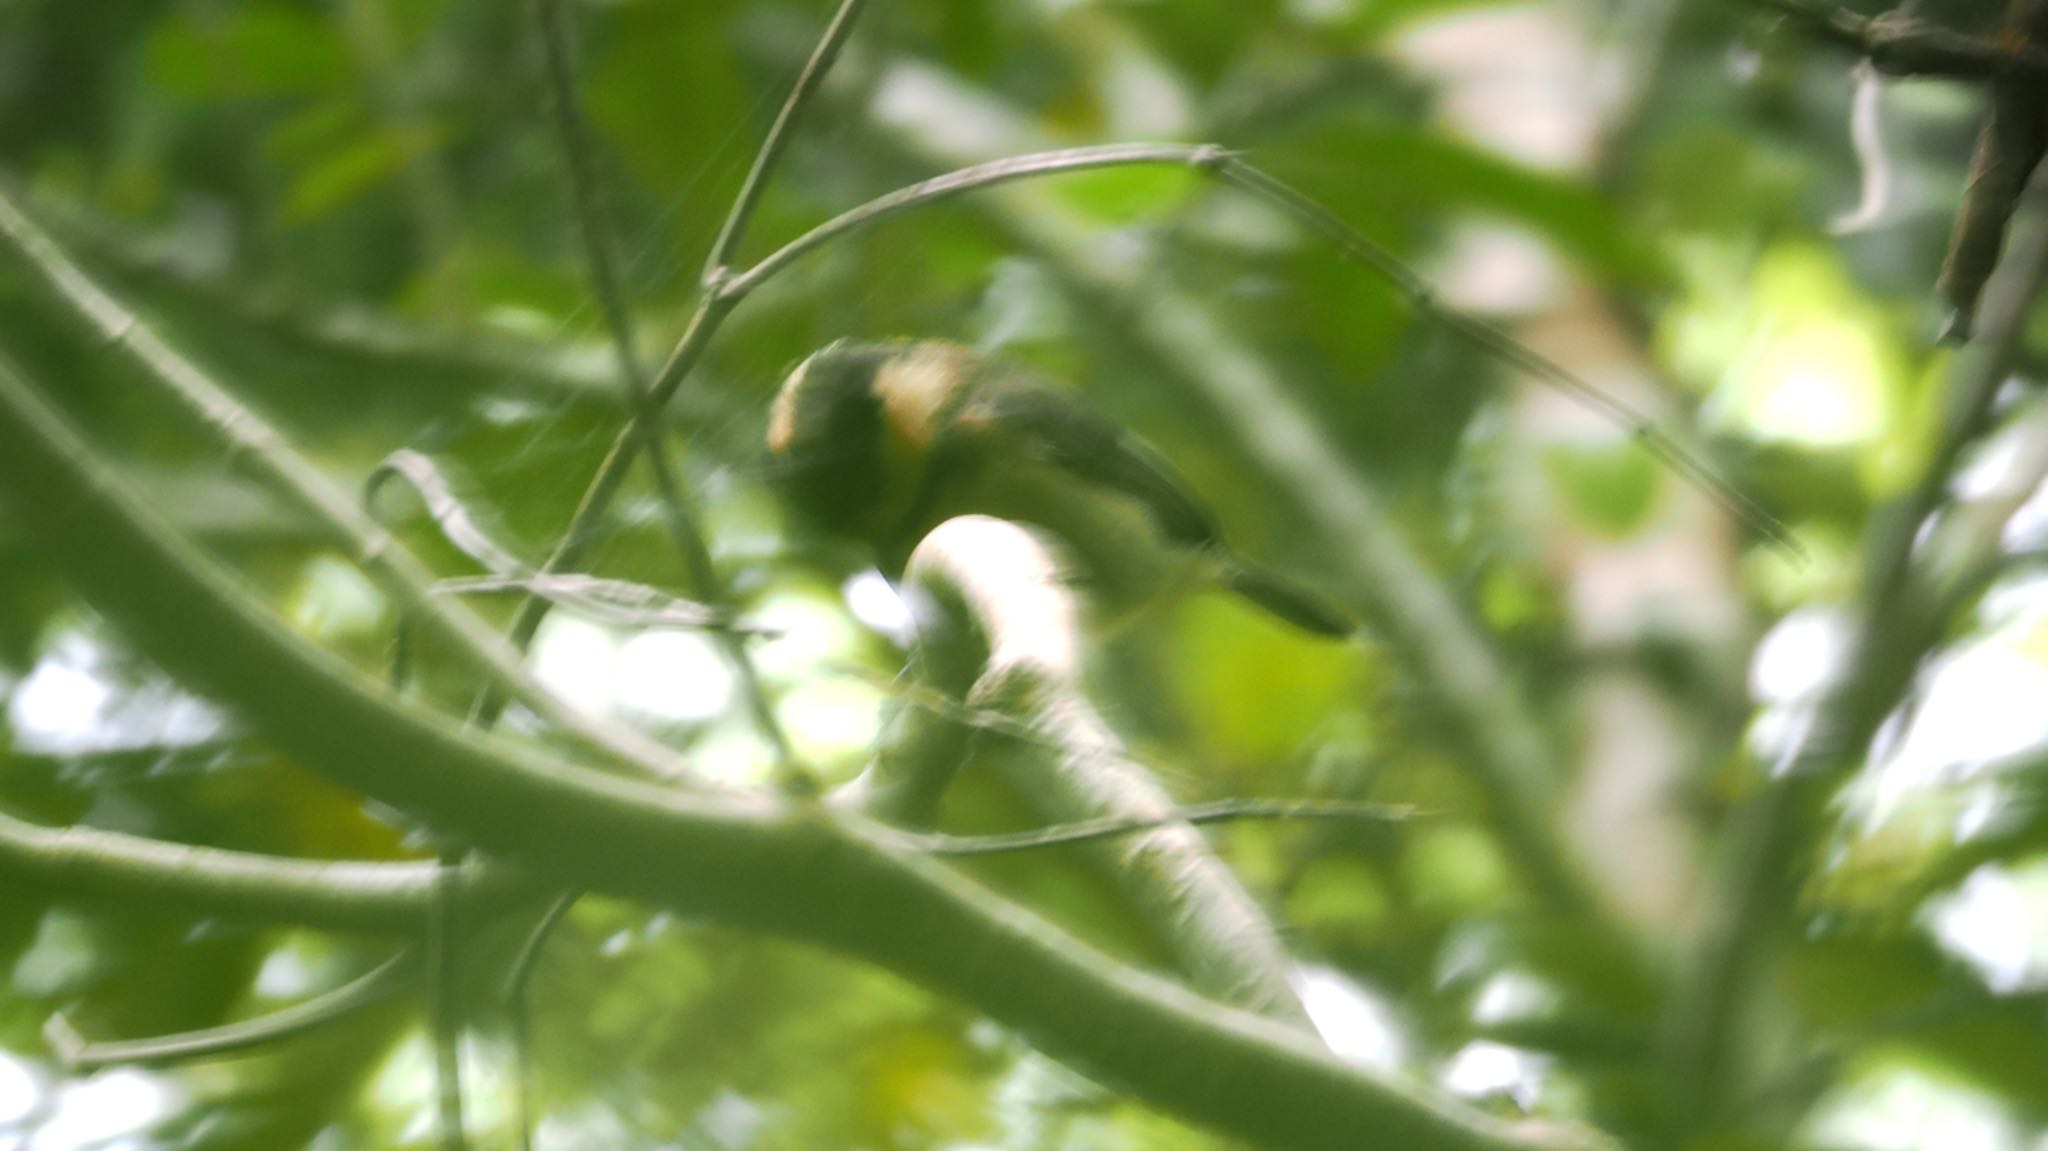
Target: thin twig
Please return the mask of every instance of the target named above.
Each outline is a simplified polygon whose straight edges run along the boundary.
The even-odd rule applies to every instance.
[[[909,705],[974,733],[996,735],[1029,747],[1071,755],[1075,751],[1038,725],[991,707],[957,700],[932,686],[880,673],[847,661],[827,661],[827,670],[845,675],[878,691],[901,699]],[[1169,778],[1181,773],[1171,767],[1121,749],[1116,758],[1158,776]]]
[[[157,909],[193,910],[208,915],[304,925],[338,931],[407,934],[418,932],[430,910],[435,864],[423,862],[318,862],[175,843],[95,828],[38,826],[0,811],[0,874],[12,885],[46,888],[69,895],[133,901]],[[480,905],[500,908],[530,888],[524,877],[504,866],[475,864],[466,882]]]
[[[436,590],[443,594],[466,595],[513,593],[535,596],[612,626],[631,628],[683,628],[735,633],[744,636],[775,636],[782,633],[777,627],[737,621],[729,611],[671,595],[646,585],[623,580],[577,574],[546,576],[527,573],[504,576],[458,577],[442,581]]]
[[[533,1103],[537,1093],[533,1070],[531,1038],[532,1024],[531,981],[544,946],[580,896],[581,892],[570,892],[557,897],[530,931],[516,956],[506,980],[506,1000],[517,1067],[516,1100],[521,1151],[533,1151],[533,1135],[538,1117]]]
[[[549,94],[547,102],[566,167],[568,186],[588,278],[610,334],[629,410],[635,410],[644,400],[646,387],[636,351],[632,320],[617,267],[616,244],[606,219],[602,190],[596,170],[595,146],[575,88],[571,21],[562,0],[534,0],[533,13],[545,63]]]
[[[1726,513],[1802,560],[1807,554],[1779,520],[1635,406],[1595,386],[1486,321],[1443,304],[1432,286],[1383,246],[1362,235],[1325,206],[1266,173],[1227,155],[1206,165],[1225,182],[1278,207],[1334,242],[1348,258],[1380,275],[1396,287],[1415,310],[1447,328],[1496,360],[1526,373],[1621,427],[1645,450],[1718,504]]]
[[[638,356],[631,317],[617,271],[612,234],[605,221],[591,138],[583,115],[574,80],[569,19],[563,0],[535,0],[534,11],[547,62],[553,116],[567,164],[571,191],[590,280],[613,339],[626,396],[629,432],[634,433],[655,485],[670,537],[684,560],[692,592],[718,609],[729,607],[730,597],[714,564],[698,516],[682,486],[663,442],[659,411]],[[754,726],[774,750],[779,772],[789,776],[798,772],[795,753],[747,647],[739,638],[727,632],[716,638],[740,681]],[[849,14],[844,7],[819,49],[827,64],[836,50],[835,36],[843,37]],[[770,149],[779,149],[779,136],[772,134],[755,166],[765,172]],[[728,219],[728,227],[745,213],[745,192]],[[801,83],[792,103],[805,91]]]
[[[907,186],[875,198],[827,220],[780,247],[751,266],[719,282],[715,294],[735,303],[801,258],[839,238],[915,208],[956,196],[1021,180],[1107,168],[1145,166],[1200,167],[1222,154],[1220,149],[1184,144],[1127,143],[1077,147],[1007,157],[954,170]]]
[[[466,849],[445,839],[437,855],[433,895],[424,933],[429,976],[427,997],[434,1058],[439,1137],[444,1151],[466,1151],[460,1049],[463,1032],[462,1006],[456,989],[460,986],[457,935],[460,928],[460,871],[465,861]],[[402,695],[412,674],[411,618],[403,612],[394,621],[392,653],[386,676],[394,696]],[[374,473],[365,490],[365,504],[373,503],[377,481]]]
[[[371,470],[363,485],[365,507],[373,510],[385,484],[393,479],[402,480],[411,488],[447,542],[489,572],[504,577],[527,571],[527,563],[480,525],[466,503],[456,495],[440,465],[429,456],[411,449],[400,449],[388,455]]]
[[[713,252],[733,249],[742,237],[754,203],[768,179],[796,121],[838,50],[835,45],[828,53],[824,46],[843,41],[865,0],[845,0],[834,19],[756,156],[743,190],[728,211]],[[588,485],[564,533],[540,569],[545,576],[574,567],[581,560],[601,519],[618,492],[630,463],[641,414],[635,410],[627,427],[621,429]],[[733,304],[718,288],[724,273],[714,266],[683,333],[646,390],[645,411],[651,414],[663,410],[700,360]],[[544,600],[531,597],[518,609],[509,633],[513,645],[522,649],[531,642],[549,608]],[[503,696],[494,692],[480,698],[471,714],[488,722],[503,708]]]
[[[597,529],[621,487],[631,463],[639,434],[630,423],[618,432],[570,518],[567,528],[538,571],[543,577],[562,573],[578,565],[595,539]],[[715,293],[706,293],[653,387],[648,409],[660,410],[702,356],[729,306],[720,303]],[[517,651],[529,647],[548,611],[549,603],[540,597],[528,597],[517,610],[506,637]],[[473,721],[486,728],[494,722],[508,700],[503,691],[487,688],[478,698],[470,712]]]
[[[533,9],[547,67],[550,95],[549,104],[563,156],[587,274],[614,345],[629,423],[654,480],[670,531],[683,557],[695,592],[706,597],[718,583],[695,512],[688,506],[678,484],[651,405],[651,394],[636,348],[633,323],[618,272],[612,232],[605,220],[592,140],[577,95],[573,71],[569,18],[562,0],[535,0]]]
[[[434,913],[430,918],[427,945],[429,975],[428,992],[440,1141],[444,1151],[466,1151],[464,1088],[460,1054],[465,1027],[462,993],[461,951],[457,941],[461,930],[462,893],[460,883],[462,848],[445,848],[441,854]]]
[[[276,1012],[222,1026],[137,1040],[89,1041],[80,1036],[61,1015],[52,1015],[45,1027],[45,1037],[65,1067],[74,1071],[90,1071],[111,1066],[162,1066],[217,1057],[275,1044],[353,1015],[404,990],[418,974],[419,954],[409,949],[386,960],[368,972],[332,990]]]
[[[365,504],[373,509],[384,483],[399,478],[412,488],[446,541],[491,574],[485,576],[444,578],[435,585],[437,595],[467,595],[519,592],[571,608],[606,623],[624,627],[673,627],[731,631],[744,635],[776,634],[773,628],[737,622],[732,610],[682,598],[638,582],[573,573],[542,575],[482,527],[466,503],[456,494],[436,461],[422,453],[404,448],[385,457],[365,481]]]
[[[436,312],[444,322],[458,317],[470,308],[470,289],[461,247],[461,214],[453,179],[432,144],[434,132],[400,74],[398,37],[382,0],[342,0],[337,13],[367,87],[370,105],[382,122],[381,129],[416,145],[399,165],[399,174],[416,233],[416,264],[429,272],[427,287]]]
[[[707,256],[702,282],[708,287],[716,284],[727,267],[761,197],[768,178],[786,146],[797,119],[832,66],[865,5],[867,0],[843,0],[791,89],[758,152]]]
[[[1341,801],[1232,799],[1185,806],[1153,817],[1106,817],[1013,833],[966,836],[937,833],[904,833],[904,847],[934,855],[956,857],[1018,852],[1101,840],[1166,827],[1249,821],[1325,821],[1349,823],[1399,823],[1418,817],[1422,813],[1410,806]]]

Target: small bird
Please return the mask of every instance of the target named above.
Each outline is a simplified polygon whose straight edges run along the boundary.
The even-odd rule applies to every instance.
[[[1282,577],[1238,557],[1224,544],[1213,516],[1160,454],[1059,388],[1024,370],[945,341],[841,342],[814,353],[791,372],[772,405],[767,433],[770,473],[791,509],[822,532],[868,544],[887,575],[899,575],[911,551],[928,531],[950,517],[978,512],[1041,527],[1065,544],[1092,599],[1114,611],[1142,606],[1156,598],[1204,585],[1225,587],[1285,622],[1312,634],[1339,638],[1355,631],[1351,621]]]

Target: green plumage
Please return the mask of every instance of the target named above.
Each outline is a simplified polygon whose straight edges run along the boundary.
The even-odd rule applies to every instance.
[[[772,472],[793,510],[823,532],[864,541],[893,576],[925,533],[951,516],[978,513],[1033,524],[1063,542],[1095,599],[1117,611],[1200,585],[1224,586],[1299,629],[1333,637],[1350,634],[1351,623],[1291,583],[1234,555],[1223,542],[1213,516],[1166,461],[1144,443],[1085,406],[1078,398],[1012,366],[944,342],[858,343],[842,341],[817,352],[792,372],[774,403],[768,438]]]

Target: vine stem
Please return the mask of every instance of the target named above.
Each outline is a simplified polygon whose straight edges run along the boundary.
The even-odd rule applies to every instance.
[[[44,1033],[67,1070],[89,1072],[112,1066],[165,1066],[265,1047],[308,1032],[398,995],[412,985],[419,973],[421,955],[409,950],[388,958],[370,970],[333,989],[276,1012],[215,1027],[137,1040],[87,1041],[76,1033],[60,1014],[51,1016]]]
[[[594,156],[595,149],[575,86],[570,18],[563,0],[534,0],[535,20],[546,63],[552,117],[566,163],[570,191],[589,279],[611,334],[629,418],[629,425],[655,484],[669,534],[684,562],[693,594],[716,608],[730,606],[730,595],[713,562],[696,510],[678,477],[663,440],[659,412],[638,354],[633,321],[618,271],[613,234],[607,224]],[[796,773],[794,749],[767,696],[760,674],[741,636],[728,632],[714,636],[741,683],[754,724],[774,750],[780,773]],[[836,50],[824,51],[836,36],[842,39],[851,22],[844,7],[819,48],[827,64]],[[773,133],[755,166],[765,173],[761,163],[777,138]],[[742,205],[736,204],[727,226],[743,216]]]
[[[868,0],[843,0],[791,89],[756,156],[708,254],[702,279],[706,287],[716,284],[728,266],[799,117],[834,62]]]
[[[1158,816],[1104,816],[1012,833],[962,836],[945,833],[905,833],[904,847],[937,856],[960,857],[1012,853],[1081,844],[1182,825],[1199,826],[1251,821],[1299,822],[1318,821],[1352,824],[1396,824],[1423,817],[1421,810],[1409,806],[1347,801],[1283,799],[1279,800],[1234,799],[1174,807]]]
[[[155,908],[188,907],[206,915],[378,934],[416,933],[431,912],[436,862],[319,862],[167,842],[95,828],[40,826],[0,811],[0,872],[12,883],[97,899],[145,901]],[[464,883],[476,906],[499,910],[531,891],[531,879],[501,864],[470,864]]]

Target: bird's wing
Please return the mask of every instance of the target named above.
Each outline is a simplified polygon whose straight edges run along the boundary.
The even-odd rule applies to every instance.
[[[1151,448],[1075,399],[1037,382],[1007,379],[981,389],[960,414],[958,422],[968,441],[976,437],[978,429],[1002,429],[998,434],[1023,440],[1014,446],[1029,455],[1131,499],[1143,507],[1167,540],[1189,547],[1206,547],[1218,542],[1218,529],[1209,511],[1196,500],[1184,479]]]

